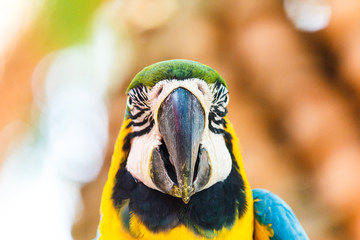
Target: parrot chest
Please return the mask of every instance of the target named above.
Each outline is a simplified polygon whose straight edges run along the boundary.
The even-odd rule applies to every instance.
[[[243,219],[239,219],[234,225],[231,229],[223,229],[219,231],[213,232],[216,234],[212,237],[208,237],[200,236],[196,234],[185,225],[181,225],[170,230],[165,232],[161,232],[155,233],[150,231],[142,224],[137,219],[133,219],[131,229],[132,233],[131,234],[127,231],[123,232],[122,236],[127,236],[124,239],[161,240],[181,240],[185,239],[190,240],[194,239],[199,240],[207,240],[211,239],[218,240],[236,240],[240,239],[245,240],[253,240],[253,223],[251,214],[249,213]]]
[[[194,233],[194,229],[184,224],[181,224],[173,228],[166,231],[153,232],[146,226],[142,222],[138,216],[133,214],[129,215],[128,206],[124,206],[120,212],[121,217],[118,224],[113,224],[114,229],[108,231],[100,237],[100,240],[121,239],[132,240],[136,239],[147,240],[181,240],[185,239],[189,240],[193,239],[202,240],[207,240],[211,239],[218,240],[236,240],[240,239],[245,240],[253,240],[254,225],[253,212],[252,206],[247,210],[241,218],[237,219],[233,226],[230,228],[224,228],[217,231],[205,232],[203,230],[199,236],[200,228],[198,233]]]

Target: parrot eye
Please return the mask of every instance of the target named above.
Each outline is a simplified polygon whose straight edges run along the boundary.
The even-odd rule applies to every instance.
[[[213,132],[217,134],[224,134],[224,130],[223,129],[226,123],[224,119],[227,113],[227,109],[226,107],[229,101],[228,91],[226,87],[222,84],[219,82],[217,82],[209,86],[212,92],[212,105],[210,109],[209,118],[209,129]]]
[[[229,98],[228,94],[226,94],[223,101],[223,105],[226,106],[227,106],[229,102]]]
[[[211,88],[213,97],[213,102],[212,100],[213,105],[217,105],[219,106],[226,107],[229,101],[228,91],[226,87],[218,82],[212,85],[211,84]]]
[[[144,85],[140,85],[128,91],[127,105],[129,108],[128,114],[132,121],[131,124],[134,128],[133,130],[133,134],[139,136],[146,133],[150,131],[154,123],[150,107],[150,103],[148,97],[148,93],[149,89]]]
[[[134,106],[133,105],[133,101],[131,97],[129,96],[127,99],[127,105],[131,111],[132,109],[133,111]]]
[[[132,89],[128,92],[128,96],[127,103],[128,106],[131,111],[136,109],[139,111],[146,111],[150,109],[149,107],[148,92],[148,88],[142,85]]]

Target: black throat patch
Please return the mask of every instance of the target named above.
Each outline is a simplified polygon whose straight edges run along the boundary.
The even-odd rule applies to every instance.
[[[184,204],[181,199],[168,195],[153,189],[149,188],[140,182],[136,182],[130,173],[125,169],[125,161],[120,168],[116,175],[115,184],[113,191],[112,198],[115,208],[119,209],[122,207],[125,200],[129,200],[128,211],[137,215],[145,226],[150,230],[154,232],[165,231],[169,230],[181,224],[183,224],[191,229],[196,233],[202,235],[211,233],[224,228],[231,228],[235,222],[236,219],[241,217],[247,208],[245,192],[244,182],[241,176],[233,165],[230,175],[222,182],[218,182],[209,188],[197,193],[193,196],[188,204]],[[123,220],[128,221],[129,219],[126,215]],[[125,221],[124,226],[129,226]]]

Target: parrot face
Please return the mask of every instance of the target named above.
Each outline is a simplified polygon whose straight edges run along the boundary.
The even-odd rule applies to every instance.
[[[146,85],[146,81],[140,81],[128,90],[127,113],[131,120],[129,125],[132,129],[131,137],[132,141],[127,161],[126,168],[136,180],[141,182],[148,187],[181,199],[184,203],[188,203],[192,195],[211,186],[227,177],[231,171],[232,161],[230,153],[226,145],[223,135],[225,122],[223,118],[227,112],[226,106],[229,100],[227,87],[221,81],[211,82],[199,78],[171,79],[164,79],[158,78],[153,86]]]

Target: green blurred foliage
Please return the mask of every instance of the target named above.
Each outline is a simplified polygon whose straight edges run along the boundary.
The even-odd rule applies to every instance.
[[[48,51],[62,48],[71,45],[77,44],[86,41],[91,31],[93,17],[95,12],[104,0],[48,0],[46,4],[44,4],[42,12],[38,17],[36,25],[38,29],[37,29],[39,48],[43,50],[45,47]]]

